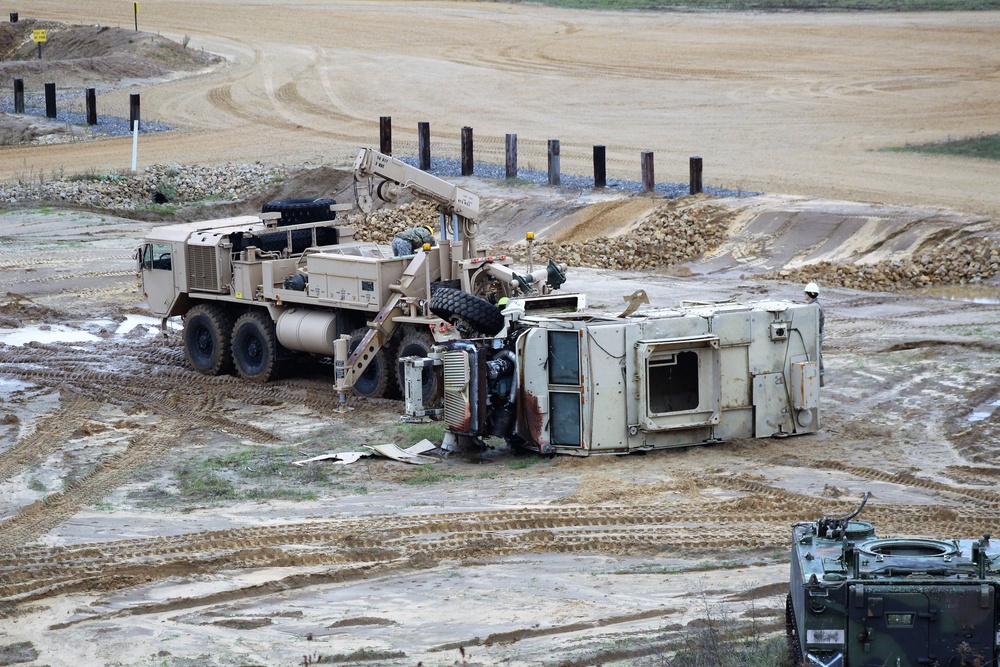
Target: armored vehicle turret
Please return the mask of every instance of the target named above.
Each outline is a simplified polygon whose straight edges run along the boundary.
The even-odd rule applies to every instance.
[[[863,505],[849,517],[794,524],[792,531],[791,577],[786,609],[786,624],[791,664],[827,667],[961,667],[984,667],[996,665],[1000,635],[997,588],[1000,584],[1000,541],[991,541],[989,534],[973,539],[878,538],[870,522],[855,520]]]

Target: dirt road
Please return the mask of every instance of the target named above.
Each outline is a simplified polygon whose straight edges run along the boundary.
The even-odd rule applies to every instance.
[[[262,160],[345,164],[361,144],[377,143],[379,116],[393,116],[395,153],[414,154],[416,122],[430,121],[434,154],[457,157],[460,127],[474,127],[477,159],[502,162],[505,133],[517,133],[522,166],[545,169],[547,139],[560,138],[564,171],[590,174],[592,145],[607,144],[610,175],[639,180],[640,150],[654,150],[658,180],[686,181],[689,156],[704,157],[706,185],[890,204],[944,206],[991,216],[1000,212],[1000,166],[996,162],[880,152],[886,148],[996,131],[996,108],[1000,107],[998,13],[868,14],[673,14],[570,11],[523,5],[416,2],[286,2],[248,5],[234,0],[142,3],[139,26],[226,56],[229,66],[209,74],[153,87],[136,85],[100,99],[100,108],[127,110],[128,93],[141,92],[143,117],[179,126],[183,131],[143,138],[140,155],[142,164]],[[81,146],[0,147],[0,179],[39,170],[127,169],[131,146],[129,139],[111,139]],[[131,27],[131,4],[39,0],[23,16]],[[42,81],[25,81],[29,90],[41,89]]]

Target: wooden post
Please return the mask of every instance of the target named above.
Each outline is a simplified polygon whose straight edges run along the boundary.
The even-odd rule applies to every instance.
[[[130,94],[130,108],[129,123],[130,131],[135,125],[136,121],[138,121],[141,129],[140,98],[140,94],[136,93],[137,94]]]
[[[507,133],[505,140],[505,158],[506,170],[505,174],[507,179],[513,179],[517,177],[518,170],[517,157],[517,134]]]
[[[46,118],[57,118],[56,97],[56,83],[44,83],[45,96]]]
[[[14,79],[14,114],[24,114],[24,84],[23,79]]]
[[[431,167],[430,125],[429,122],[418,122],[418,142],[419,168],[424,171],[429,171]]]
[[[391,121],[391,116],[382,116],[380,119],[380,152],[387,155],[392,155]]]
[[[472,176],[474,172],[473,137],[473,128],[469,127],[463,127],[461,131],[461,172],[462,176]]]
[[[97,125],[96,97],[96,88],[86,88],[86,109],[87,125]]]
[[[548,142],[548,184],[557,186],[560,185],[560,142],[556,139],[550,139]]]
[[[703,166],[701,157],[695,156],[690,158],[689,162],[690,180],[689,194],[694,195],[702,192],[702,172]]]
[[[606,187],[606,147],[603,145],[595,145],[593,148],[594,174],[594,188],[602,188]]]
[[[653,192],[655,189],[654,162],[654,155],[652,151],[641,151],[641,167],[643,190],[645,192]]]

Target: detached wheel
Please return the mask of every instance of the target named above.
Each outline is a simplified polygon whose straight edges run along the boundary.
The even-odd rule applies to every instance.
[[[378,351],[374,351],[370,348],[365,354],[369,360],[367,368],[355,382],[353,386],[354,391],[360,395],[367,397],[381,398],[394,389],[393,358],[387,349],[384,347]],[[358,347],[369,330],[368,328],[360,328],[353,332],[348,343],[349,356]]]
[[[504,328],[504,318],[499,308],[485,300],[472,294],[460,290],[442,287],[437,289],[432,295],[429,308],[434,314],[447,321],[454,322],[458,320],[462,320],[475,330],[487,336],[494,336]]]
[[[237,320],[233,329],[232,342],[232,356],[236,369],[240,376],[249,380],[260,382],[267,382],[276,376],[278,368],[277,360],[278,344],[273,323],[269,315],[262,311],[253,311],[243,315]]]
[[[325,198],[290,198],[267,201],[262,207],[262,212],[281,212],[281,218],[279,222],[279,226],[293,225],[331,220],[335,219],[335,214],[329,209],[330,205],[337,203],[335,199]]]
[[[432,350],[434,343],[433,337],[429,332],[413,330],[407,333],[402,338],[396,355],[398,384],[400,395],[405,398],[405,373],[403,359],[410,356],[427,357]],[[425,406],[432,406],[440,400],[443,387],[438,374],[430,366],[422,369],[422,399]]]
[[[183,337],[186,357],[193,368],[202,374],[215,376],[232,373],[233,369],[230,342],[233,329],[233,317],[227,309],[217,304],[200,304],[190,309],[184,319]]]

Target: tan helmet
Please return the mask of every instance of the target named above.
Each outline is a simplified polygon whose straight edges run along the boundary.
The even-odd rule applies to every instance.
[[[814,298],[818,296],[820,290],[816,282],[810,282],[804,287],[804,292]]]

